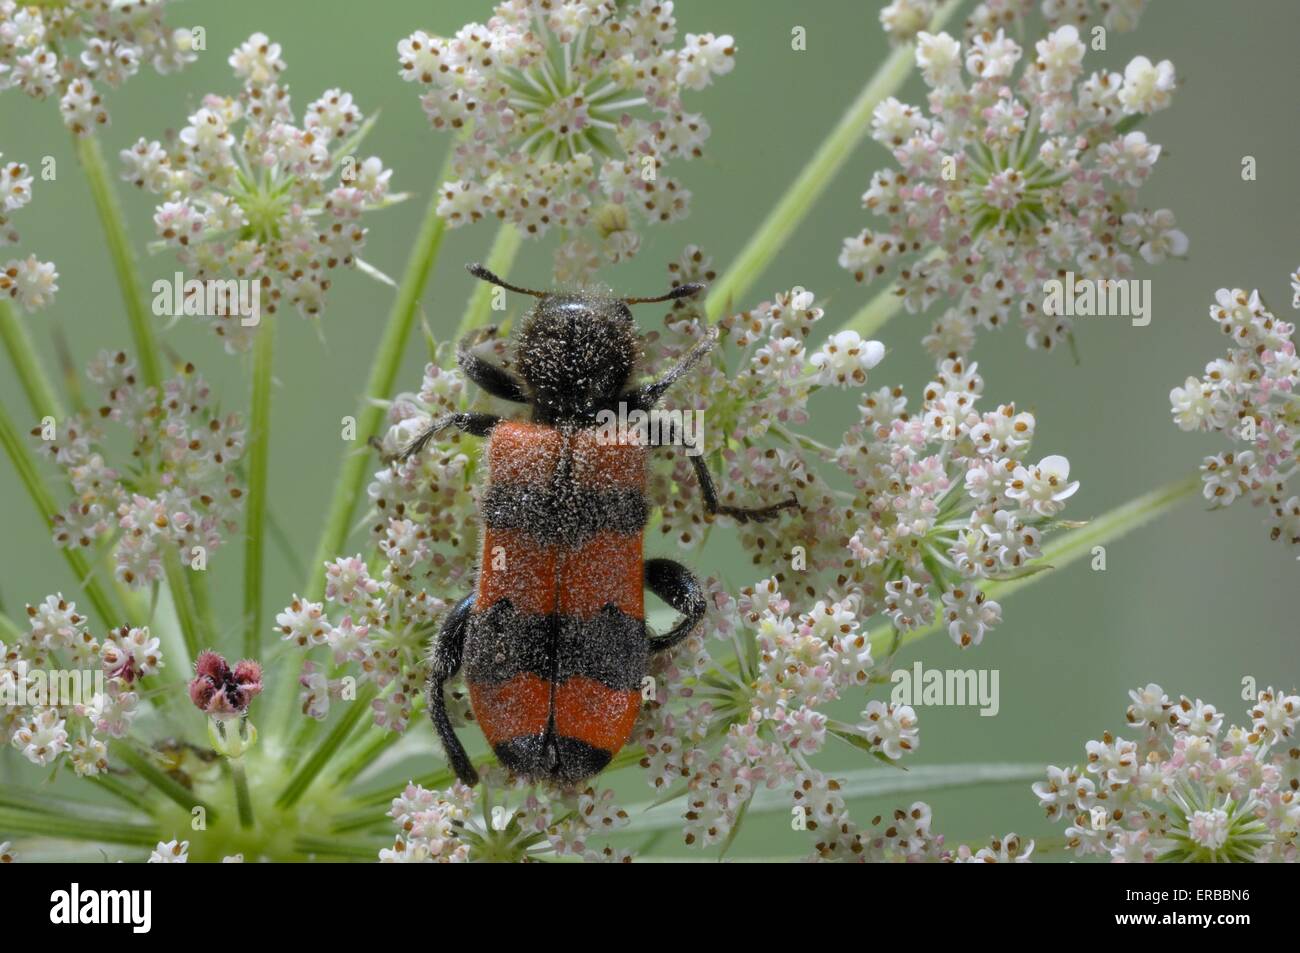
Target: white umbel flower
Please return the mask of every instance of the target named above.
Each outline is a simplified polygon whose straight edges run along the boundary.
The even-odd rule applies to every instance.
[[[914,752],[919,745],[919,731],[915,712],[911,706],[888,703],[873,699],[862,713],[862,719],[857,729],[890,760],[897,760],[907,753]]]
[[[423,88],[421,104],[435,129],[458,130],[473,122],[474,137],[454,146],[450,179],[441,185],[439,213],[453,228],[491,218],[510,222],[531,239],[561,228],[568,236],[556,256],[567,277],[583,279],[591,259],[578,250],[594,242],[607,262],[627,259],[638,250],[640,224],[676,222],[687,214],[691,194],[666,171],[671,163],[700,156],[710,130],[705,118],[684,108],[683,93],[703,89],[734,68],[736,48],[732,35],[686,33],[679,47],[672,3],[618,3],[613,0],[512,0],[499,3],[487,24],[469,23],[448,38],[417,31],[397,44],[401,77]]]

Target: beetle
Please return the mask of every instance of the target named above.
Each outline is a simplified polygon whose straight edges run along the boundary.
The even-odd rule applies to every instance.
[[[500,763],[519,777],[569,787],[600,772],[630,737],[641,703],[641,685],[650,657],[668,650],[690,635],[707,611],[702,585],[683,565],[665,558],[643,559],[643,534],[650,510],[645,493],[649,446],[681,441],[680,429],[649,441],[603,439],[596,422],[602,411],[648,411],[717,343],[715,329],[659,379],[632,385],[641,343],[629,306],[692,297],[704,286],[686,283],[654,298],[624,298],[588,292],[535,291],[509,284],[479,264],[466,266],[478,279],[539,300],[523,317],[513,343],[518,376],[475,353],[471,335],[458,343],[458,363],[468,379],[492,396],[529,407],[530,419],[507,419],[487,413],[457,412],[434,419],[401,453],[403,460],[421,452],[433,437],[450,426],[487,440],[488,481],[479,503],[481,554],[475,590],[449,610],[433,647],[426,691],[430,716],[456,776],[470,786],[479,778],[448,717],[444,687],[463,667],[475,717]],[[763,522],[798,504],[794,497],[766,507],[744,508],[721,504],[703,455],[690,456],[707,513]],[[682,616],[664,635],[652,635],[645,622],[644,592],[647,588]]]

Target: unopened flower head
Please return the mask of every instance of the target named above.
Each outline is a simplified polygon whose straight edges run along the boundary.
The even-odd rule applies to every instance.
[[[0,267],[0,299],[12,300],[29,313],[41,309],[50,303],[58,289],[58,274],[53,263],[39,260],[34,254],[8,259]],[[0,161],[0,248],[19,244],[19,234],[10,221],[14,212],[25,207],[31,201],[33,177],[25,163]]]
[[[862,199],[865,208],[888,221],[883,229],[867,229],[845,240],[839,261],[861,283],[893,275],[908,311],[923,312],[940,298],[958,302],[938,320],[926,344],[937,357],[969,352],[976,329],[1002,327],[1019,315],[1030,347],[1052,349],[1071,334],[1071,317],[1044,313],[1044,283],[1070,273],[1087,280],[1121,279],[1132,271],[1132,251],[1153,263],[1186,251],[1187,243],[1168,210],[1144,211],[1137,204],[1137,193],[1162,151],[1133,126],[1139,118],[1167,107],[1176,82],[1172,65],[1135,57],[1124,73],[1084,72],[1085,47],[1075,26],[1066,24],[1035,44],[1036,60],[1016,78],[1022,47],[1002,31],[976,33],[965,45],[944,33],[918,35],[915,58],[930,91],[928,112],[889,97],[874,110],[873,137],[892,152],[899,168],[877,171]]]
[[[283,300],[305,317],[320,315],[336,268],[355,265],[368,230],[360,223],[364,214],[401,199],[389,193],[390,172],[377,157],[363,157],[356,152],[369,126],[349,92],[331,88],[306,106],[301,123],[295,119],[287,88],[279,80],[285,66],[279,45],[261,33],[252,35],[228,59],[243,88],[235,97],[208,95],[169,145],[143,138],[121,153],[124,179],[163,198],[153,218],[161,244],[173,248],[192,280],[228,277],[260,282],[261,310],[274,314]],[[217,315],[215,328],[231,351],[247,348],[256,330],[230,315]]]
[[[244,451],[244,431],[237,415],[218,416],[208,385],[189,364],[159,389],[143,386],[125,352],[103,352],[88,365],[87,375],[103,394],[95,410],[69,418],[50,431],[43,425],[32,429],[32,442],[64,472],[75,497],[54,519],[54,542],[61,547],[91,550],[102,540],[110,540],[118,578],[131,587],[144,588],[162,579],[165,558],[180,558],[188,567],[206,568],[208,558],[234,529],[245,491],[238,470]],[[114,422],[127,430],[132,443],[130,460],[119,467],[110,462],[115,455],[101,423]]]
[[[1293,339],[1295,326],[1272,315],[1257,290],[1219,289],[1209,314],[1231,342],[1225,357],[1209,362],[1201,379],[1189,376],[1181,387],[1172,388],[1170,397],[1174,422],[1182,431],[1217,432],[1232,442],[1226,450],[1205,458],[1201,469],[1205,499],[1218,508],[1243,498],[1265,508],[1270,537],[1300,553],[1300,497],[1289,490],[1296,468],[1297,439],[1300,434],[1300,366]]]
[[[104,89],[117,88],[147,65],[160,74],[171,74],[196,58],[193,33],[189,29],[168,27],[164,21],[167,0],[46,0],[37,4],[0,0],[0,90],[16,89],[37,100],[56,98],[65,123],[76,135],[86,135],[109,123],[109,115],[101,94]]]
[[[262,675],[260,663],[250,660],[239,661],[233,668],[221,655],[207,649],[199,655],[195,663],[195,676],[189,684],[188,690],[192,703],[210,717],[222,720],[245,716],[252,701],[262,690]]]
[[[509,0],[499,3],[487,24],[468,24],[447,39],[419,31],[398,43],[401,77],[426,89],[420,102],[436,129],[465,130],[467,137],[453,145],[452,179],[442,185],[441,216],[453,227],[491,217],[512,223],[526,236],[537,237],[556,227],[567,237],[558,256],[574,260],[576,245],[591,244],[610,262],[630,257],[638,250],[640,223],[673,222],[687,214],[691,194],[665,168],[670,161],[698,157],[710,132],[706,119],[683,106],[683,93],[704,88],[734,67],[735,43],[729,35],[686,34],[678,46],[673,4],[648,0],[626,3],[604,0]]]

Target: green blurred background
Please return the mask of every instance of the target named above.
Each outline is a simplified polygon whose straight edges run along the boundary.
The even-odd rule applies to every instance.
[[[1067,515],[1087,519],[1163,482],[1191,473],[1219,440],[1180,433],[1170,421],[1168,391],[1225,349],[1206,311],[1218,286],[1259,288],[1278,316],[1291,321],[1289,274],[1300,262],[1295,171],[1300,139],[1294,43],[1300,16],[1295,0],[1153,0],[1135,33],[1110,35],[1108,53],[1089,53],[1085,66],[1119,69],[1137,53],[1175,61],[1180,85],[1172,107],[1143,126],[1166,151],[1141,196],[1144,205],[1172,208],[1191,241],[1190,259],[1138,271],[1154,281],[1154,317],[1146,329],[1117,320],[1082,323],[1079,361],[1028,351],[1017,329],[982,336],[976,350],[989,404],[1012,399],[1039,417],[1036,454],[1065,453],[1083,484]],[[927,665],[1001,669],[1001,712],[984,719],[973,709],[920,709],[922,746],[910,763],[1079,761],[1084,741],[1122,726],[1127,689],[1154,680],[1172,693],[1207,699],[1239,721],[1243,675],[1291,689],[1298,682],[1296,590],[1300,564],[1267,538],[1258,512],[1245,505],[1210,514],[1198,499],[1108,548],[1108,572],[1092,573],[1085,560],[1005,600],[1003,623],[981,648],[963,654],[941,636],[915,647]],[[694,241],[724,268],[887,52],[874,3],[682,2],[676,4],[680,31],[731,32],[739,46],[736,70],[687,102],[713,125],[705,157],[672,170],[693,193],[692,214],[682,224],[646,230],[639,257],[602,275],[618,288],[648,294],[665,286],[665,263]],[[443,34],[491,14],[488,0],[349,2],[342,0],[198,0],[173,5],[169,23],[207,27],[207,52],[181,74],[162,79],[147,71],[108,98],[113,122],[101,137],[110,158],[137,138],[179,129],[204,93],[236,89],[225,58],[250,32],[263,31],[282,44],[297,108],[333,85],[352,91],[362,109],[383,114],[366,147],[394,170],[393,187],[413,193],[412,201],[371,217],[366,260],[398,277],[449,139],[430,130],[414,88],[398,78],[395,43],[418,27]],[[354,271],[337,277],[320,330],[286,311],[277,342],[269,505],[305,562],[312,550],[340,459],[339,418],[354,412],[393,291]],[[131,346],[97,219],[55,106],[11,93],[0,96],[0,152],[36,168],[45,154],[58,160],[58,180],[35,183],[34,203],[17,218],[23,249],[57,261],[61,289],[54,309],[28,319],[39,348],[53,365],[52,328],[61,326],[80,366],[100,349]],[[864,142],[744,303],[744,307],[798,283],[827,301],[827,329],[847,319],[869,295],[835,264],[841,240],[868,223],[858,201],[872,171],[892,162],[871,140]],[[8,464],[0,467],[4,543],[0,591],[9,610],[75,585]],[[1042,817],[1026,784],[932,794],[936,829],[955,841],[984,840],[988,834],[1059,835]],[[461,265],[485,256],[493,230],[485,225],[450,232],[421,303],[436,336],[450,337],[472,287]],[[215,335],[182,322],[161,340],[198,366],[230,409],[246,410],[250,363],[224,354]],[[881,335],[891,350],[872,382],[903,383],[914,401],[932,369],[918,342],[929,320],[902,314]],[[241,548],[235,541],[214,556],[211,568],[221,624],[233,634],[240,600]],[[792,855],[807,843],[780,817],[746,826],[735,855]],[[267,623],[304,581],[273,546],[268,550]],[[840,391],[815,397],[815,429],[833,439],[854,416],[853,399]],[[725,569],[737,586],[753,580],[740,553],[725,544],[689,560],[705,573]],[[545,285],[551,270],[551,243],[526,243],[511,277]],[[137,247],[152,239],[152,198],[120,184]],[[417,334],[408,349],[398,388],[416,389],[426,354]],[[0,389],[5,406],[25,420],[26,404],[6,362]],[[170,254],[142,257],[146,283],[175,271]],[[35,782],[39,772],[9,760],[1,776]],[[895,804],[870,801],[853,806],[860,822]],[[1239,165],[1246,154],[1258,160],[1258,180],[1242,182]],[[899,98],[920,104],[924,89],[914,76]],[[807,52],[789,48],[794,25],[807,28]],[[857,766],[856,756],[831,749],[830,764]],[[627,800],[649,797],[638,779]],[[681,854],[671,834],[661,850]]]

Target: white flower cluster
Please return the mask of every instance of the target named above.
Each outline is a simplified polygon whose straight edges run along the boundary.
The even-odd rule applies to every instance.
[[[140,708],[139,679],[158,673],[164,664],[158,641],[146,628],[121,627],[101,641],[87,632],[87,619],[76,611],[76,604],[56,594],[26,608],[28,629],[10,645],[0,644],[0,744],[9,744],[31,762],[45,769],[65,755],[78,776],[93,776],[108,770],[108,742],[126,736]],[[91,693],[101,682],[103,690]]]
[[[708,582],[710,615],[706,631],[720,641],[709,644],[704,634],[692,638],[670,658],[655,662],[656,698],[645,706],[633,741],[643,747],[647,782],[661,795],[684,785],[687,793],[682,815],[684,840],[689,846],[708,847],[728,841],[754,798],[769,789],[790,792],[792,811],[815,840],[810,860],[892,861],[1026,860],[1034,846],[1023,847],[1014,835],[978,852],[944,850],[942,837],[930,833],[930,808],[921,801],[895,812],[887,824],[860,829],[850,817],[843,780],[828,776],[810,763],[832,735],[891,763],[919,747],[917,718],[911,707],[870,699],[856,725],[839,721],[829,712],[833,705],[888,679],[890,659],[873,660],[870,639],[860,628],[861,611],[854,600],[817,600],[806,613],[796,613],[774,577],[744,589],[735,601],[723,592],[715,579]],[[710,659],[706,644],[730,646],[735,652],[724,661]]]
[[[335,268],[353,266],[367,235],[361,216],[401,199],[389,193],[390,172],[377,157],[362,158],[355,153],[369,127],[350,93],[332,88],[307,105],[301,124],[295,120],[287,88],[278,81],[285,67],[280,46],[258,32],[233,52],[228,61],[244,88],[236,97],[206,96],[169,148],[143,138],[121,153],[124,179],[164,199],[153,216],[157,234],[198,281],[224,276],[261,282],[261,311],[274,314],[282,298],[308,318],[321,314]],[[213,316],[215,331],[225,339],[227,350],[246,350],[255,331],[230,314]]]
[[[627,825],[629,816],[614,804],[612,791],[588,787],[580,791],[544,790],[518,783],[512,784],[501,770],[493,768],[477,792],[458,783],[441,793],[409,782],[402,794],[393,800],[390,814],[399,830],[393,845],[378,852],[381,863],[519,862],[546,857],[574,857],[590,862],[626,862],[632,859],[630,852],[590,843],[593,838],[606,836]],[[484,800],[481,810],[475,802]]]
[[[1131,248],[1151,264],[1186,251],[1187,243],[1168,210],[1144,211],[1137,205],[1137,193],[1162,152],[1133,126],[1139,118],[1167,107],[1176,83],[1173,65],[1136,56],[1122,74],[1102,71],[1084,77],[1085,48],[1074,25],[1064,25],[1036,44],[1034,64],[1015,77],[1023,49],[1002,31],[978,33],[965,45],[945,33],[918,35],[916,60],[930,91],[928,113],[890,97],[875,108],[873,138],[890,149],[899,167],[876,172],[862,201],[865,208],[888,221],[884,230],[867,229],[845,240],[839,261],[861,283],[894,274],[907,310],[921,313],[939,298],[954,301],[924,343],[936,356],[968,354],[977,329],[1002,327],[1018,314],[1030,347],[1052,349],[1071,334],[1071,317],[1044,313],[1044,283],[1068,271],[1085,280],[1121,279],[1132,270]]]
[[[1287,495],[1287,484],[1295,474],[1297,438],[1300,433],[1300,364],[1293,339],[1295,325],[1276,318],[1265,306],[1258,291],[1219,289],[1209,314],[1232,343],[1225,357],[1209,362],[1201,379],[1191,377],[1170,392],[1174,422],[1184,431],[1218,432],[1242,447],[1207,457],[1201,467],[1204,497],[1217,507],[1225,506],[1245,497],[1268,510],[1267,522],[1271,538],[1300,549],[1300,495]],[[1296,292],[1292,304],[1300,308],[1300,270],[1291,279]]]
[[[980,591],[980,580],[1013,577],[1033,570],[1029,565],[1040,557],[1043,533],[1051,528],[1080,484],[1069,479],[1069,461],[1053,454],[1033,463],[1027,455],[1037,425],[1034,416],[1007,403],[984,413],[976,408],[984,385],[975,365],[953,358],[942,362],[935,380],[928,385],[920,412],[912,415],[899,391],[886,388],[867,394],[860,406],[861,421],[846,434],[835,460],[853,480],[856,494],[852,507],[858,525],[847,545],[868,576],[863,582],[871,607],[888,614],[900,632],[931,624],[936,616],[931,592],[937,588],[943,622],[954,642],[964,647],[980,644],[987,630],[1000,621],[1000,607]]]
[[[61,547],[89,549],[105,538],[111,538],[117,577],[133,588],[145,588],[163,578],[163,560],[169,547],[188,565],[201,554],[204,561],[223,544],[223,535],[234,532],[245,489],[237,471],[244,452],[245,433],[238,415],[218,416],[213,406],[213,396],[207,384],[189,364],[159,390],[142,387],[125,352],[103,352],[87,366],[87,375],[104,393],[104,401],[93,412],[76,416],[63,423],[52,440],[41,425],[31,430],[34,444],[60,467],[72,488],[74,499],[54,520],[54,542]],[[116,422],[131,432],[131,466],[119,470],[109,465],[109,451],[100,421]]]
[[[1048,25],[1053,28],[1070,24],[1082,31],[1086,28],[1090,31],[1099,26],[1118,32],[1129,32],[1136,28],[1148,0],[1040,0],[984,0],[972,12],[965,25],[966,37],[985,32],[994,32],[999,29],[1020,33],[1037,6]]]
[[[773,558],[796,565],[809,590],[858,599],[864,614],[886,613],[901,632],[930,625],[938,612],[955,642],[976,645],[1000,618],[1000,606],[984,597],[979,581],[1031,573],[1043,540],[1078,487],[1065,457],[1049,455],[1034,463],[1027,455],[1037,421],[1010,403],[982,413],[976,406],[985,385],[975,366],[955,357],[941,362],[918,413],[912,413],[900,387],[866,391],[860,404],[860,419],[833,448],[800,433],[812,393],[825,386],[866,386],[868,373],[883,358],[883,346],[847,330],[834,335],[811,356],[804,343],[823,314],[812,293],[798,287],[754,309],[720,319],[721,341],[736,345],[738,358],[720,348],[713,363],[691,373],[689,396],[675,399],[705,410],[706,451],[721,464],[720,500],[731,505],[757,505],[797,497],[802,512],[767,523],[742,525],[738,532],[756,564]],[[661,509],[660,532],[686,549],[704,540],[711,520],[693,490],[695,479],[685,455],[664,453],[655,460],[649,496]],[[656,366],[689,349],[704,327],[697,304],[678,302],[667,318],[668,332],[652,349]],[[691,246],[669,269],[675,282],[710,279],[709,261]],[[818,464],[831,464],[853,481],[851,494],[832,489],[819,474]]]
[[[1224,727],[1224,716],[1211,704],[1182,697],[1173,701],[1156,683],[1130,692],[1132,703],[1126,712],[1131,739],[1108,733],[1087,744],[1085,766],[1047,768],[1047,779],[1032,788],[1050,820],[1065,820],[1067,844],[1079,856],[1107,856],[1114,862],[1296,862],[1300,818],[1300,751],[1295,742],[1300,697],[1269,688],[1259,692],[1248,712],[1248,725]]]
[[[163,20],[167,0],[64,0],[60,2],[30,3],[0,0],[0,91],[14,88],[39,101],[57,95],[64,122],[76,135],[87,135],[110,120],[96,83],[116,89],[148,63],[159,74],[171,74],[195,59],[191,30],[168,28]]]
[[[397,44],[402,78],[423,86],[422,106],[436,129],[467,130],[467,138],[454,144],[452,180],[442,184],[441,216],[452,228],[489,217],[511,222],[526,236],[538,237],[555,227],[565,236],[558,257],[566,274],[593,257],[617,261],[634,255],[639,245],[638,223],[674,222],[686,215],[691,194],[664,172],[668,161],[699,156],[710,129],[703,116],[684,110],[682,92],[702,89],[734,67],[735,44],[730,36],[686,34],[679,47],[672,3],[659,0],[504,0],[486,24],[469,23],[447,39],[419,31]]]
[[[7,260],[0,267],[0,298],[8,297],[29,313],[48,306],[58,289],[57,280],[58,274],[53,263],[40,260],[30,253],[27,257]],[[10,223],[10,215],[30,203],[33,178],[25,164],[13,162],[8,164],[0,163],[0,248],[17,244],[20,236]]]

